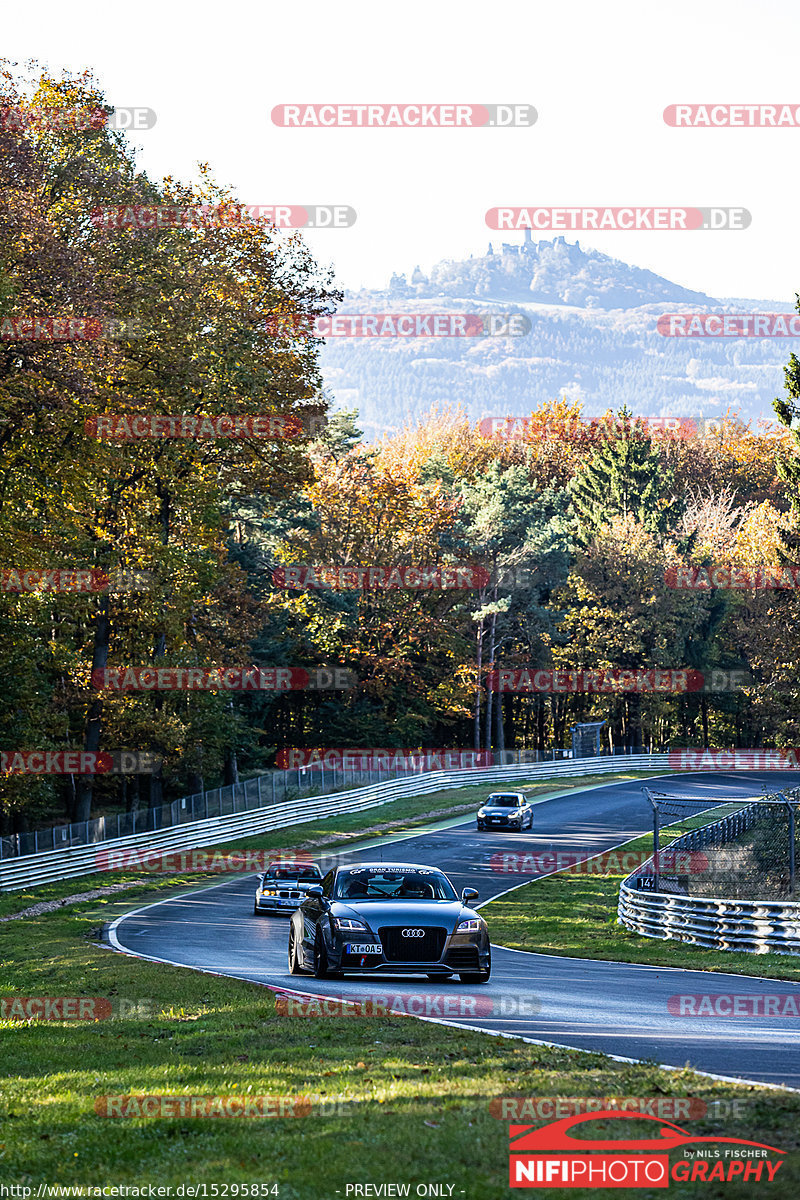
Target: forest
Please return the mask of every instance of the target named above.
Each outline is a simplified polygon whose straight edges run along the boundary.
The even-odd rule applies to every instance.
[[[342,294],[312,259],[300,236],[254,219],[103,229],[91,213],[114,206],[221,207],[236,214],[236,201],[205,172],[200,188],[151,179],[137,170],[124,136],[100,122],[13,122],[7,114],[30,109],[105,112],[103,98],[90,78],[44,79],[33,96],[22,97],[8,73],[2,79],[0,138],[0,532],[5,553],[0,569],[0,744],[7,770],[0,778],[0,832],[125,807],[147,806],[268,770],[287,749],[323,747],[550,749],[568,746],[575,722],[604,721],[603,748],[797,746],[800,720],[797,570],[800,564],[800,361],[788,355],[785,396],[774,403],[779,430],[758,432],[732,412],[716,430],[672,433],[639,419],[651,408],[645,395],[591,419],[573,396],[531,403],[524,439],[508,442],[485,437],[455,396],[379,442],[363,437],[357,411],[333,411],[319,372],[320,339],[295,335],[282,313],[312,319],[335,311]],[[18,770],[14,756],[34,752],[138,753],[158,766],[140,774],[47,773]],[[121,418],[144,418],[148,436],[99,436]]]

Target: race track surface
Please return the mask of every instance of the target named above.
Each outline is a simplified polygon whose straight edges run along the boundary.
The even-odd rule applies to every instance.
[[[637,1059],[651,1058],[662,1064],[800,1089],[800,1019],[795,1016],[685,1016],[671,997],[704,994],[744,996],[741,1006],[763,1012],[765,996],[792,997],[800,1012],[800,986],[750,977],[521,953],[493,946],[493,973],[489,985],[466,987],[458,981],[433,982],[420,975],[320,981],[310,976],[289,976],[286,963],[288,917],[254,917],[252,911],[255,876],[250,875],[152,905],[118,919],[108,933],[113,946],[128,953],[250,980],[289,992],[357,1000],[381,999],[431,1019]],[[476,831],[473,818],[445,829],[425,831],[373,848],[336,852],[343,861],[417,862],[441,867],[457,887],[476,886],[480,894],[478,905],[536,876],[499,872],[497,852],[539,853],[572,851],[586,858],[652,829],[652,814],[638,780],[610,784],[537,803],[533,830],[518,834]],[[798,785],[797,772],[701,773],[662,777],[684,795],[708,797],[710,804],[771,790]]]

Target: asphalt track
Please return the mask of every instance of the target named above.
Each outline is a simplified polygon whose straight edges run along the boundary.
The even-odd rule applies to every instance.
[[[686,1016],[670,1010],[670,996],[720,994],[750,997],[792,997],[800,1013],[800,985],[742,976],[522,953],[493,946],[493,973],[489,985],[471,987],[410,976],[319,981],[310,976],[289,976],[286,963],[287,918],[251,915],[255,876],[248,875],[151,905],[119,918],[108,930],[113,947],[134,955],[254,981],[289,992],[362,1000],[379,998],[423,1017],[463,1026],[676,1067],[690,1066],[714,1075],[800,1089],[800,1019],[796,1016]],[[481,904],[536,876],[498,872],[497,852],[574,852],[586,858],[651,829],[651,811],[638,781],[613,783],[537,803],[533,830],[519,834],[476,832],[474,819],[452,822],[368,849],[354,847],[340,857],[345,861],[413,862],[439,866],[459,888],[477,887]],[[771,790],[798,785],[797,772],[685,773],[668,779],[682,794],[708,798],[711,804]]]

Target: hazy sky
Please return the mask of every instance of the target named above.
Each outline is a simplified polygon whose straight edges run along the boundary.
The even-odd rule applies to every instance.
[[[383,286],[391,273],[484,251],[504,238],[486,227],[485,210],[500,205],[588,205],[743,206],[753,215],[748,230],[578,233],[565,236],[709,294],[792,301],[800,282],[797,240],[800,128],[673,129],[661,117],[671,103],[778,103],[800,108],[796,63],[800,15],[796,0],[767,0],[758,7],[733,0],[644,5],[641,0],[481,3],[470,0],[406,0],[396,5],[307,1],[296,6],[249,0],[207,6],[158,0],[115,5],[94,0],[69,5],[42,0],[3,13],[2,52],[12,60],[38,59],[52,69],[91,67],[112,104],[148,106],[157,112],[156,126],[136,136],[140,164],[152,175],[193,179],[198,161],[209,162],[218,180],[233,187],[243,202],[262,204],[348,203],[359,214],[353,228],[308,233],[308,241],[320,262],[333,262],[341,285]],[[539,121],[529,129],[285,129],[271,124],[273,105],[304,102],[525,103],[536,106]]]

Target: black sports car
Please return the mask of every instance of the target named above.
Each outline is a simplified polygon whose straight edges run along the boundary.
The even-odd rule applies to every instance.
[[[259,877],[254,900],[254,915],[265,913],[290,912],[300,904],[311,886],[321,884],[322,874],[318,866],[307,862],[294,863],[272,863],[264,874]]]
[[[439,870],[426,865],[362,864],[333,868],[318,887],[312,886],[291,919],[288,949],[289,970],[293,975],[311,971],[319,978],[339,977],[343,974],[407,973],[426,974],[432,979],[459,975],[462,982],[472,984],[488,982],[491,970],[490,944],[486,924],[479,914],[465,905],[479,895],[473,888],[465,888],[460,899],[449,879]]]

